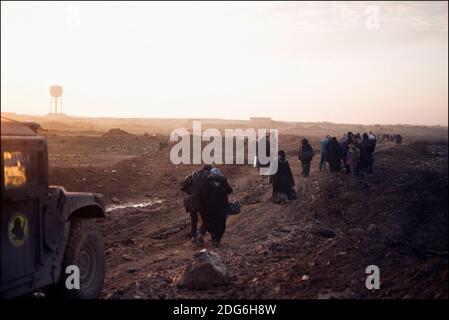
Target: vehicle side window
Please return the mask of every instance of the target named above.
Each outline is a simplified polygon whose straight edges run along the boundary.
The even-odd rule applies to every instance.
[[[38,183],[37,168],[37,156],[36,152],[8,151],[3,151],[4,175],[4,188],[5,190],[25,187],[37,184]]]

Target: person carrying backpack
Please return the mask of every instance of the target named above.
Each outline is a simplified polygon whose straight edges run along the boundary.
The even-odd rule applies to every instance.
[[[201,188],[199,197],[200,201],[200,211],[202,214],[203,221],[206,225],[206,230],[211,234],[212,242],[215,247],[219,247],[220,242],[226,228],[226,221],[229,210],[229,206],[228,195],[233,192],[233,188],[230,186],[226,177],[222,175],[218,168],[213,168]],[[204,233],[199,236],[204,236]],[[199,232],[205,231],[204,229]]]
[[[195,171],[185,178],[181,185],[181,190],[187,194],[183,201],[186,212],[190,214],[191,222],[191,230],[189,236],[194,244],[198,241],[202,244],[204,241],[202,236],[205,232],[205,227],[206,229],[204,218],[202,217],[202,225],[200,228],[200,234],[197,238],[197,233],[198,215],[200,207],[200,202],[199,195],[203,184],[206,180],[209,175],[212,169],[212,165],[204,165],[202,168]]]
[[[336,137],[332,137],[326,147],[327,151],[327,161],[329,162],[330,172],[340,172],[341,168],[342,150],[342,149]]]
[[[315,154],[312,148],[307,139],[303,139],[300,148],[298,156],[298,158],[301,162],[302,166],[302,175],[307,178],[310,174],[310,168],[311,162]]]

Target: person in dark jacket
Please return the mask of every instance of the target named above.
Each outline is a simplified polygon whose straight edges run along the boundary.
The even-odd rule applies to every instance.
[[[353,143],[354,135],[353,133],[349,131],[346,136],[347,138],[341,141],[342,157],[345,169],[345,172],[349,174],[350,173],[350,169],[349,165],[346,161],[347,155],[347,153],[349,149],[349,145],[350,145]]]
[[[357,146],[360,150],[360,170],[363,175],[365,178],[369,174],[369,170],[373,159],[372,154],[373,147],[369,140],[368,134],[364,133],[362,136],[362,140]]]
[[[278,153],[278,168],[276,173],[270,177],[270,182],[273,187],[273,201],[276,203],[284,203],[295,198],[295,193],[293,188],[295,184],[291,169],[288,162],[284,151],[280,150]]]
[[[310,144],[307,139],[303,139],[300,148],[298,158],[301,162],[302,166],[302,174],[304,177],[308,177],[310,173],[310,165],[314,155],[314,152]]]
[[[185,178],[181,186],[181,190],[188,195],[184,198],[184,204],[186,212],[190,213],[191,221],[191,230],[189,234],[194,244],[197,240],[202,243],[204,242],[202,235],[204,235],[206,227],[204,220],[202,216],[202,225],[200,228],[200,233],[197,237],[197,233],[198,215],[200,207],[200,201],[199,196],[202,186],[206,180],[210,173],[212,166],[210,165],[204,165],[202,168],[195,171],[191,174]]]
[[[341,170],[342,150],[342,149],[336,137],[332,137],[332,138],[327,145],[327,161],[329,162],[330,172],[338,172]]]
[[[233,192],[232,186],[230,186],[226,177],[222,175],[218,168],[213,168],[210,174],[202,186],[200,193],[200,211],[205,221],[207,231],[211,234],[212,242],[215,247],[218,247],[225,230],[228,211],[228,195]]]

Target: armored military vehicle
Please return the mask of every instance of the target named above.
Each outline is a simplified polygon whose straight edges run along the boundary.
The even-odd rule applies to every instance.
[[[62,186],[48,186],[48,159],[47,144],[45,138],[36,132],[38,125],[26,124],[2,118],[1,123],[1,202],[0,225],[0,298],[9,298],[29,295],[37,291],[45,293],[47,297],[97,298],[102,290],[105,273],[105,262],[104,243],[100,234],[95,225],[95,218],[105,218],[105,212],[100,195],[91,193],[68,192]]]

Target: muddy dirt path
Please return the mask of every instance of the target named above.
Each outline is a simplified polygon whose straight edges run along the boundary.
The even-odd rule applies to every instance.
[[[196,166],[173,166],[166,158],[143,154],[99,168],[53,168],[54,172],[59,173],[61,184],[72,184],[72,190],[91,190],[94,185],[104,194],[110,210],[108,218],[99,223],[105,236],[108,269],[102,298],[380,298],[435,298],[447,297],[447,241],[447,190],[447,145],[436,145],[437,151],[429,151],[428,146],[379,144],[376,151],[375,174],[366,186],[360,178],[318,171],[319,154],[315,157],[312,165],[311,178],[300,177],[300,165],[296,157],[296,140],[284,140],[282,147],[286,151],[295,179],[299,199],[283,206],[271,203],[271,185],[250,166],[224,166],[220,168],[228,177],[235,191],[233,196],[242,202],[241,214],[228,218],[227,229],[220,248],[216,249],[207,241],[205,245],[192,244],[187,237],[189,229],[189,217],[184,211],[179,183]],[[217,252],[223,257],[231,275],[231,285],[200,291],[175,288],[172,284],[173,278],[191,259],[194,253],[204,247]],[[370,264],[380,265],[383,277],[382,290],[371,292],[365,288],[365,268]]]
[[[165,192],[160,186],[164,181],[164,171],[168,164],[160,159],[150,162],[143,159],[133,159],[133,165],[143,172],[148,165],[152,167],[147,169],[162,175],[158,182],[158,198],[146,198],[134,200],[126,209],[127,204],[114,204],[109,206],[110,216],[102,225],[107,247],[108,263],[108,272],[103,296],[107,298],[112,297],[149,297],[148,292],[142,293],[138,288],[151,277],[159,284],[152,284],[151,288],[157,292],[155,297],[162,298],[171,297],[171,293],[164,289],[157,289],[161,285],[171,285],[172,277],[190,260],[194,253],[204,247],[213,249],[209,241],[204,245],[192,244],[187,237],[190,221],[182,206],[182,194],[177,189],[177,181],[171,181],[170,189]],[[223,239],[221,248],[215,250],[233,260],[241,260],[254,248],[256,243],[261,243],[265,240],[272,241],[276,238],[269,233],[272,226],[281,229],[295,220],[292,211],[300,204],[306,202],[309,191],[302,190],[316,188],[319,180],[311,178],[310,182],[300,178],[299,169],[292,163],[300,199],[283,208],[270,202],[271,187],[267,182],[267,178],[259,176],[256,170],[250,166],[230,167],[222,167],[235,190],[231,198],[239,199],[243,204],[242,212],[228,220],[227,231]],[[178,176],[183,177],[192,171],[194,166],[183,168],[184,172]],[[138,208],[131,206],[156,200],[154,204]],[[203,293],[193,293],[192,297],[198,295]],[[179,173],[180,168],[175,168]],[[190,297],[188,292],[185,297]]]

